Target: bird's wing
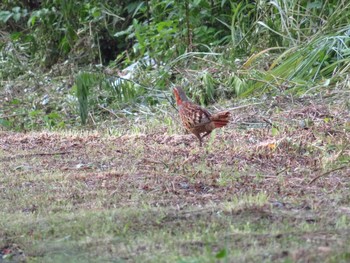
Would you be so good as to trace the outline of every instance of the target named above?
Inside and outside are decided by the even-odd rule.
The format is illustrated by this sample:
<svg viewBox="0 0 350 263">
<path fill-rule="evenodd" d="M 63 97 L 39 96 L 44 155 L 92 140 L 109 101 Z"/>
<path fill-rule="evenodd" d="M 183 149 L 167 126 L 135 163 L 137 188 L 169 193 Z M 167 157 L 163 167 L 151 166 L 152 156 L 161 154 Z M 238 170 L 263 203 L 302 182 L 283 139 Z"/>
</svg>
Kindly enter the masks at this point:
<svg viewBox="0 0 350 263">
<path fill-rule="evenodd" d="M 211 114 L 205 109 L 193 103 L 189 102 L 185 102 L 181 105 L 180 112 L 181 118 L 185 126 L 189 128 L 193 128 L 202 126 L 207 124 L 211 122 L 210 118 Z"/>
</svg>

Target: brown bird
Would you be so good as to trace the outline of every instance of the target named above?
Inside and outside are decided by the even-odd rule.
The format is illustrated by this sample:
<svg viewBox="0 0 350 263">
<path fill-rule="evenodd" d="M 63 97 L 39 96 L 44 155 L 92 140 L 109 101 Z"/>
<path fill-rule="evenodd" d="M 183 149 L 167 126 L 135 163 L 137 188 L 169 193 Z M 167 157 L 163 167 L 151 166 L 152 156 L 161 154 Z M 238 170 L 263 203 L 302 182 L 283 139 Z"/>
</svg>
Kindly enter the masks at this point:
<svg viewBox="0 0 350 263">
<path fill-rule="evenodd" d="M 195 135 L 199 140 L 201 147 L 203 138 L 208 135 L 216 128 L 220 128 L 225 126 L 229 123 L 230 113 L 229 111 L 225 111 L 213 114 L 211 114 L 205 109 L 195 104 L 189 100 L 181 87 L 176 87 L 173 89 L 182 122 L 184 126 L 187 130 Z"/>
</svg>

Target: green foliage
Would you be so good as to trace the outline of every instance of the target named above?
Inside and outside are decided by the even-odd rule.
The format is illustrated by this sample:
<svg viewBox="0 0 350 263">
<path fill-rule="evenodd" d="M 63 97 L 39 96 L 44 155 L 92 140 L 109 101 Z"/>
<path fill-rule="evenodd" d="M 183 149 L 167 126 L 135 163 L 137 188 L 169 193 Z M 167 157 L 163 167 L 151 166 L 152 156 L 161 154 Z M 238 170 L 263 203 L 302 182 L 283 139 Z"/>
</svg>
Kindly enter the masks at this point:
<svg viewBox="0 0 350 263">
<path fill-rule="evenodd" d="M 99 78 L 94 74 L 86 73 L 82 73 L 77 76 L 76 81 L 76 91 L 77 89 L 76 95 L 78 99 L 79 105 L 79 110 L 82 124 L 85 126 L 88 115 L 88 99 L 89 89 L 91 89 L 92 85 L 96 85 L 99 81 Z"/>
<path fill-rule="evenodd" d="M 271 64 L 269 70 L 262 72 L 259 77 L 260 81 L 253 84 L 250 88 L 245 91 L 245 96 L 255 90 L 259 90 L 267 88 L 270 86 L 276 87 L 282 87 L 282 89 L 287 89 L 295 88 L 304 90 L 315 84 L 322 86 L 327 86 L 339 80 L 339 78 L 348 68 L 350 61 L 350 53 L 348 52 L 350 41 L 350 37 L 349 33 L 350 27 L 347 26 L 335 33 L 326 35 L 316 35 L 312 40 L 296 49 L 294 47 L 287 50 L 274 60 Z"/>
<path fill-rule="evenodd" d="M 240 96 L 243 92 L 243 91 L 247 90 L 248 86 L 247 82 L 245 79 L 241 78 L 235 74 L 232 75 L 234 76 L 229 77 L 227 82 L 227 86 L 233 90 L 233 92 L 236 96 Z"/>
<path fill-rule="evenodd" d="M 209 47 L 229 42 L 227 36 L 231 30 L 221 23 L 220 20 L 228 20 L 230 12 L 228 5 L 220 1 L 211 1 L 210 5 L 207 1 L 175 1 L 171 0 L 165 1 L 158 1 L 152 0 L 150 1 L 132 2 L 125 7 L 133 18 L 132 24 L 125 30 L 116 32 L 115 36 L 128 35 L 127 39 L 136 39 L 133 49 L 135 55 L 142 56 L 146 54 L 158 61 L 167 62 L 173 59 L 187 51 L 207 51 Z"/>
<path fill-rule="evenodd" d="M 3 126 L 7 128 L 11 127 L 12 123 L 11 125 L 11 122 L 5 119 L 0 119 L 0 126 Z"/>
<path fill-rule="evenodd" d="M 9 2 L 2 4 L 4 8 L 0 13 L 0 22 L 4 23 L 9 26 L 13 26 L 12 20 L 18 24 L 12 32 L 22 33 L 21 27 L 26 27 L 26 37 L 22 37 L 20 42 L 31 46 L 28 56 L 41 60 L 44 66 L 50 66 L 60 59 L 67 58 L 70 54 L 80 59 L 87 56 L 86 61 L 90 59 L 105 63 L 113 59 L 128 60 L 132 50 L 131 58 L 143 56 L 147 54 L 158 61 L 167 62 L 188 51 L 207 51 L 211 48 L 229 44 L 233 57 L 249 55 L 259 49 L 274 46 L 291 47 L 305 42 L 313 35 L 321 30 L 328 31 L 349 22 L 349 17 L 346 15 L 350 5 L 345 1 L 316 1 L 312 2 L 294 0 L 290 1 L 282 0 L 253 2 L 248 0 L 240 1 L 230 1 L 214 0 L 209 2 L 202 0 L 192 1 L 156 0 L 142 1 L 120 1 L 116 4 L 108 1 L 103 4 L 98 0 L 90 1 L 56 0 L 58 1 L 44 1 L 34 8 L 18 3 L 10 4 Z M 111 51 L 114 57 L 107 58 Z M 28 17 L 26 24 L 23 20 Z M 128 47 L 133 49 L 124 51 Z"/>
<path fill-rule="evenodd" d="M 18 6 L 11 8 L 11 11 L 5 10 L 1 10 L 0 13 L 0 24 L 2 23 L 6 23 L 11 19 L 15 20 L 13 21 L 15 22 L 19 22 L 20 19 L 25 17 L 29 14 L 28 13 L 27 9 L 22 9 L 22 8 Z"/>
<path fill-rule="evenodd" d="M 36 130 L 46 128 L 49 130 L 54 129 L 60 129 L 65 128 L 66 124 L 64 119 L 61 113 L 56 110 L 51 111 L 50 113 L 46 113 L 46 112 L 40 109 L 36 109 L 28 110 L 24 105 L 11 103 L 14 105 L 18 105 L 12 110 L 13 114 L 3 116 L 3 118 L 0 118 L 0 127 L 1 127 L 18 131 L 29 130 Z M 6 107 L 10 108 L 7 104 Z"/>
<path fill-rule="evenodd" d="M 218 259 L 222 259 L 227 257 L 227 250 L 225 249 L 221 249 L 220 251 L 216 253 L 215 257 Z"/>
<path fill-rule="evenodd" d="M 82 124 L 86 125 L 89 114 L 92 116 L 104 116 L 106 113 L 115 117 L 126 115 L 134 115 L 135 111 L 141 110 L 142 108 L 158 104 L 164 98 L 159 91 L 148 88 L 144 85 L 125 79 L 117 77 L 108 77 L 101 73 L 82 72 L 76 77 L 75 84 L 73 88 L 76 92 L 76 96 L 79 104 L 79 112 Z M 137 77 L 143 82 L 149 81 L 144 77 Z"/>
<path fill-rule="evenodd" d="M 102 56 L 101 52 L 104 51 L 104 43 L 113 44 L 112 37 L 109 30 L 125 19 L 114 14 L 121 12 L 121 6 L 110 5 L 108 1 L 103 4 L 99 0 L 89 1 L 57 0 L 59 1 L 44 1 L 39 4 L 33 10 L 27 11 L 28 9 L 18 6 L 12 7 L 10 3 L 4 5 L 11 10 L 4 10 L 0 12 L 0 24 L 3 23 L 9 28 L 10 32 L 21 34 L 20 41 L 22 45 L 31 46 L 26 55 L 43 66 L 49 67 L 61 60 L 66 58 L 70 55 L 74 58 L 79 59 L 81 63 L 93 60 L 103 62 L 105 62 L 107 54 Z M 13 26 L 13 19 L 17 23 Z M 20 18 L 28 18 L 27 21 Z"/>
</svg>

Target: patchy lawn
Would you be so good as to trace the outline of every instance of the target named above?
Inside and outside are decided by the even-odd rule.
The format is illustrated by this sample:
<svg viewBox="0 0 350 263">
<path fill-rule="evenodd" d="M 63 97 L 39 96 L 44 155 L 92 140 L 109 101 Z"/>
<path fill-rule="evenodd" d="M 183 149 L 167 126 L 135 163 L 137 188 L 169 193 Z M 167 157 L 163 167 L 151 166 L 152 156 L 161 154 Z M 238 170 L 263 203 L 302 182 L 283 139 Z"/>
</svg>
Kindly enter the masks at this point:
<svg viewBox="0 0 350 263">
<path fill-rule="evenodd" d="M 164 124 L 145 133 L 129 133 L 122 136 L 114 136 L 101 132 L 32 132 L 26 133 L 0 132 L 0 262 L 88 262 L 219 262 L 350 262 L 350 124 L 349 113 L 343 104 L 320 102 L 316 103 L 306 98 L 293 101 L 286 97 L 278 97 L 269 105 L 252 106 L 237 110 L 229 127 L 217 131 L 206 140 L 203 148 L 198 148 L 198 141 L 191 135 L 172 131 Z"/>
</svg>

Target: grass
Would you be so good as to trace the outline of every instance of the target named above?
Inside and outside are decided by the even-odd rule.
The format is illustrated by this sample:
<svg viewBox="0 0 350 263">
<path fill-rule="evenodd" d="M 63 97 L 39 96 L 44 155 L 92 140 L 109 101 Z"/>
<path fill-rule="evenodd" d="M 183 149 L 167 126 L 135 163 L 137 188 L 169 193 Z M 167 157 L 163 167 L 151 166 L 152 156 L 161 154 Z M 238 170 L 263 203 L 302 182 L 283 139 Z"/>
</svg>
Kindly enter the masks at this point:
<svg viewBox="0 0 350 263">
<path fill-rule="evenodd" d="M 183 135 L 176 122 L 167 116 L 170 122 L 164 125 L 159 119 L 140 125 L 110 129 L 108 134 L 103 132 L 40 132 L 22 133 L 0 132 L 0 253 L 4 261 L 45 262 L 251 262 L 346 262 L 350 259 L 349 242 L 350 238 L 349 149 L 348 117 L 343 109 L 345 104 L 322 100 L 315 104 L 315 98 L 290 101 L 288 97 L 279 98 L 275 108 L 255 105 L 237 110 L 233 117 L 238 121 L 208 137 L 203 148 L 198 148 L 198 142 L 190 135 Z M 307 128 L 301 121 L 309 120 Z M 262 116 L 271 116 L 266 122 Z"/>
</svg>

